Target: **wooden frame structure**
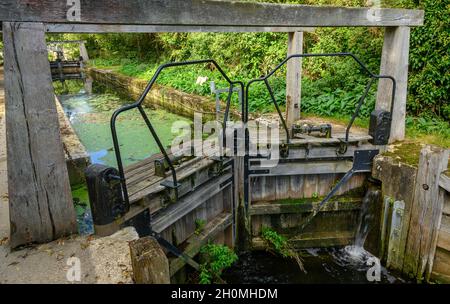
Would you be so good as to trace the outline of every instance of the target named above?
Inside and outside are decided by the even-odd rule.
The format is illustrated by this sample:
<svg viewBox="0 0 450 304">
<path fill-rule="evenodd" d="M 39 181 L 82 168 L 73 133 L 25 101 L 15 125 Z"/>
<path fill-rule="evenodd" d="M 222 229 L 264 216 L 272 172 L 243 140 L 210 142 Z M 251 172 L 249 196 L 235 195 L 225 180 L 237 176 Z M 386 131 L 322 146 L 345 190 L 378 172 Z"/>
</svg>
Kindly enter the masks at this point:
<svg viewBox="0 0 450 304">
<path fill-rule="evenodd" d="M 44 242 L 76 231 L 75 217 L 59 131 L 45 41 L 45 32 L 84 32 L 89 33 L 122 32 L 285 32 L 300 32 L 312 27 L 386 27 L 380 74 L 391 74 L 397 81 L 391 140 L 400 140 L 404 138 L 410 27 L 423 25 L 424 11 L 417 10 L 327 7 L 202 0 L 161 0 L 157 1 L 135 0 L 122 1 L 118 0 L 79 0 L 67 1 L 41 0 L 3 0 L 0 4 L 0 19 L 2 26 L 4 43 L 9 195 L 11 218 L 11 247 L 31 242 Z M 296 83 L 299 76 L 297 61 L 288 67 L 288 95 L 295 99 L 300 95 Z M 390 83 L 381 80 L 378 87 L 377 108 L 390 109 Z M 291 52 L 298 52 L 302 35 L 290 34 Z M 290 104 L 288 118 L 295 119 L 300 111 L 294 99 Z"/>
<path fill-rule="evenodd" d="M 86 41 L 84 40 L 66 40 L 62 41 L 51 41 L 46 44 L 50 45 L 69 44 L 77 44 L 79 45 L 79 49 L 80 55 L 83 59 L 83 61 L 89 61 L 89 56 L 85 45 Z"/>
</svg>

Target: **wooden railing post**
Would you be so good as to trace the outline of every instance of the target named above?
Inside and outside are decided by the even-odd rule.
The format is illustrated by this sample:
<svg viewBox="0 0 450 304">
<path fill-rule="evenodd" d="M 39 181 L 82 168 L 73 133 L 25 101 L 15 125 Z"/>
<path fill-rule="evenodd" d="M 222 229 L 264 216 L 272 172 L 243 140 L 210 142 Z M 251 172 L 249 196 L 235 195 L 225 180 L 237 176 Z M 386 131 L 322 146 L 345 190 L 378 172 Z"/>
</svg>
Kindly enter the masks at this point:
<svg viewBox="0 0 450 304">
<path fill-rule="evenodd" d="M 405 135 L 406 104 L 407 98 L 408 65 L 409 57 L 410 27 L 400 26 L 398 27 L 385 27 L 384 43 L 382 53 L 380 72 L 381 75 L 389 75 L 394 77 L 396 81 L 396 91 L 392 116 L 392 125 L 390 138 L 390 142 L 404 139 Z M 376 109 L 381 109 L 389 111 L 391 107 L 392 87 L 392 81 L 383 79 L 379 81 L 376 105 Z"/>
<path fill-rule="evenodd" d="M 89 60 L 89 56 L 85 45 L 85 41 L 81 41 L 79 44 L 80 56 L 82 57 L 84 62 L 90 61 Z"/>
<path fill-rule="evenodd" d="M 302 59 L 298 58 L 288 60 L 287 67 L 286 92 L 286 122 L 289 130 L 290 130 L 294 122 L 300 118 L 301 90 Z M 302 53 L 303 49 L 303 32 L 289 32 L 288 35 L 288 56 L 294 54 L 298 54 Z"/>
<path fill-rule="evenodd" d="M 44 33 L 44 25 L 40 23 L 3 22 L 5 88 L 7 145 L 7 157 L 11 236 L 10 243 L 12 248 L 34 242 L 47 242 L 77 231 L 76 219 L 60 133 L 46 45 Z"/>
</svg>

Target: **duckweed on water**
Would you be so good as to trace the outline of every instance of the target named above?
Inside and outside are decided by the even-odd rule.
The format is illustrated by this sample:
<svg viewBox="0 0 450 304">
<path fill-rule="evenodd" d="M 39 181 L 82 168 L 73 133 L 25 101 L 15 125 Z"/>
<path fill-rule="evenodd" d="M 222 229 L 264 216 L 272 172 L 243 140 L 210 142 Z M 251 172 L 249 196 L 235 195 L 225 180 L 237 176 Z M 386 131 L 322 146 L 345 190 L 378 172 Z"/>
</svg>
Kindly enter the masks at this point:
<svg viewBox="0 0 450 304">
<path fill-rule="evenodd" d="M 108 93 L 106 94 L 81 94 L 61 96 L 60 99 L 66 114 L 69 118 L 77 134 L 91 157 L 92 162 L 116 166 L 115 154 L 113 148 L 110 126 L 110 119 L 114 111 L 123 105 L 132 102 L 124 100 L 113 94 Z M 145 123 L 137 110 L 131 110 L 120 115 L 117 121 L 117 129 L 123 160 L 125 166 L 144 159 L 151 155 L 159 152 L 159 148 L 150 133 Z M 189 122 L 189 120 L 178 115 L 167 112 L 163 110 L 145 109 L 146 112 L 151 122 L 162 142 L 165 147 L 169 146 L 177 134 L 172 134 L 171 130 L 172 124 L 176 121 L 182 121 Z"/>
<path fill-rule="evenodd" d="M 90 205 L 88 191 L 86 186 L 84 184 L 73 187 L 72 191 L 72 195 L 76 213 L 79 233 L 81 235 L 88 235 L 94 233 L 93 226 L 92 215 Z"/>
<path fill-rule="evenodd" d="M 83 89 L 83 83 L 79 81 L 67 81 L 65 88 L 59 83 L 54 83 L 56 92 L 63 93 L 59 98 L 64 110 L 80 140 L 90 156 L 92 162 L 116 167 L 116 160 L 112 140 L 110 125 L 110 119 L 114 111 L 123 105 L 133 102 L 109 91 L 104 91 L 104 87 L 94 84 L 93 90 L 97 94 L 87 94 Z M 123 160 L 125 166 L 141 160 L 159 152 L 158 148 L 145 123 L 137 110 L 123 113 L 117 121 L 117 128 Z M 72 193 L 80 235 L 93 234 L 93 224 L 87 189 L 85 185 L 73 186 Z M 164 146 L 169 146 L 173 138 L 178 135 L 171 132 L 172 123 L 176 121 L 189 121 L 183 117 L 161 110 L 147 109 L 145 110 Z"/>
</svg>

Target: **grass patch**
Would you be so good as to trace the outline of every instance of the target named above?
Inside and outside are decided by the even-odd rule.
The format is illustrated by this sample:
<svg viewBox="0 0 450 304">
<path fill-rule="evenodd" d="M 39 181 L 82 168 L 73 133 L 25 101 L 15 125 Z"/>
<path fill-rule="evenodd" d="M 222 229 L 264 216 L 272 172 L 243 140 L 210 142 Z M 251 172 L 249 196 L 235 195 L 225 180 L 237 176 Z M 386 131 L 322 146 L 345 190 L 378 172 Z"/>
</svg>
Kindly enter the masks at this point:
<svg viewBox="0 0 450 304">
<path fill-rule="evenodd" d="M 198 235 L 203 232 L 206 225 L 206 221 L 203 219 L 196 219 L 195 222 L 195 232 L 193 232 L 197 235 Z"/>
</svg>

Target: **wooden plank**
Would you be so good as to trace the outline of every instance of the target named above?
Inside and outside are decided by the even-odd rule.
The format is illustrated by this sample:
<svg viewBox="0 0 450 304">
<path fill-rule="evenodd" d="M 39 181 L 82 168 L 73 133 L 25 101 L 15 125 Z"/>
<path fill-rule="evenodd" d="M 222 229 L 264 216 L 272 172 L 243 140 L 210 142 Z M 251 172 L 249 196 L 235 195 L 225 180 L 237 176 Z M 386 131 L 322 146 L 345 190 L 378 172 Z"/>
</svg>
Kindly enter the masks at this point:
<svg viewBox="0 0 450 304">
<path fill-rule="evenodd" d="M 231 180 L 227 185 L 223 185 L 221 188 L 220 185 L 228 180 L 231 176 L 231 174 L 225 174 L 217 179 L 213 180 L 201 187 L 190 195 L 186 197 L 181 198 L 176 204 L 171 205 L 167 208 L 163 210 L 158 214 L 154 217 L 152 225 L 153 229 L 157 232 L 161 232 L 181 218 L 202 204 L 206 200 L 222 190 L 229 184 L 231 184 Z"/>
<path fill-rule="evenodd" d="M 46 44 L 44 35 L 43 24 L 17 23 L 3 23 L 3 30 L 5 65 L 6 120 L 7 136 L 8 177 L 11 231 L 11 247 L 15 247 L 32 242 L 47 242 L 69 234 L 75 233 L 77 228 L 68 175 L 60 133 L 57 112 L 55 104 Z"/>
<path fill-rule="evenodd" d="M 304 233 L 294 238 L 289 239 L 289 242 L 292 247 L 296 249 L 316 248 L 339 247 L 348 245 L 353 244 L 355 236 L 355 231 L 345 231 L 343 232 L 312 232 Z M 255 250 L 261 250 L 265 249 L 267 245 L 263 239 L 259 237 L 254 237 L 252 240 L 252 248 Z"/>
<path fill-rule="evenodd" d="M 391 28 L 386 28 L 385 31 L 380 70 L 380 75 L 388 75 L 394 77 L 396 81 L 396 90 L 392 118 L 391 133 L 389 143 L 405 139 L 405 122 L 406 112 L 407 90 L 408 75 L 409 53 L 410 27 L 393 27 Z M 379 80 L 377 95 L 376 108 L 390 111 L 392 98 L 392 81 L 385 79 Z"/>
<path fill-rule="evenodd" d="M 403 226 L 406 221 L 404 218 L 405 216 L 405 201 L 394 201 L 392 208 L 392 213 L 390 227 L 390 233 L 388 239 L 388 255 L 386 263 L 387 267 L 396 267 L 403 262 L 404 247 L 404 243 L 401 232 L 405 230 Z"/>
<path fill-rule="evenodd" d="M 183 252 L 190 257 L 197 255 L 201 247 L 209 241 L 214 239 L 218 234 L 222 232 L 228 227 L 232 224 L 232 214 L 228 213 L 221 213 L 207 224 L 202 232 L 197 235 L 195 234 L 190 237 L 186 242 L 187 245 Z M 170 261 L 170 276 L 172 276 L 178 272 L 185 264 L 185 261 L 181 258 L 175 258 Z"/>
<path fill-rule="evenodd" d="M 450 253 L 449 251 L 438 248 L 436 252 L 436 255 L 435 260 L 433 266 L 432 278 L 434 279 L 438 279 L 441 283 L 450 283 Z"/>
<path fill-rule="evenodd" d="M 53 23 L 109 24 L 150 25 L 201 25 L 277 27 L 344 26 L 417 26 L 423 24 L 424 14 L 423 10 L 355 8 L 272 4 L 228 1 L 188 0 L 162 0 L 156 1 L 134 0 L 107 0 L 83 1 L 77 5 L 67 5 L 67 1 L 43 0 L 39 1 L 19 0 L 3 0 L 0 4 L 0 21 L 21 21 Z"/>
<path fill-rule="evenodd" d="M 312 145 L 317 145 L 315 146 L 322 145 L 327 146 L 338 145 L 343 142 L 340 140 L 345 139 L 345 133 L 341 132 L 332 133 L 332 138 L 323 138 L 315 137 L 306 139 L 302 139 L 296 138 L 291 139 L 291 145 L 303 146 Z M 373 138 L 369 135 L 365 134 L 360 134 L 350 133 L 348 141 L 350 145 L 353 144 L 357 144 L 362 143 L 366 144 L 366 143 Z M 252 143 L 261 145 L 265 144 L 258 141 L 257 135 L 257 131 L 252 131 L 249 138 Z M 280 129 L 279 140 L 284 142 L 285 138 L 285 131 Z"/>
<path fill-rule="evenodd" d="M 345 173 L 349 171 L 352 167 L 352 161 L 322 161 L 324 162 L 314 161 L 316 162 L 292 163 L 280 163 L 274 167 L 251 166 L 250 170 L 269 170 L 269 173 L 260 172 L 252 173 L 251 176 L 281 176 L 300 175 L 298 174 L 307 175 L 320 174 L 341 173 Z"/>
<path fill-rule="evenodd" d="M 450 216 L 450 193 L 446 193 L 446 195 L 444 192 L 444 202 L 443 215 L 447 215 Z"/>
<path fill-rule="evenodd" d="M 181 184 L 178 190 L 179 198 L 209 180 L 211 177 L 209 170 L 215 165 L 215 161 L 204 158 L 190 164 L 190 166 L 181 166 L 179 171 L 177 169 L 177 178 L 179 183 Z M 153 175 L 142 180 L 134 184 L 129 190 L 130 198 L 130 202 L 136 202 L 144 197 L 158 193 L 166 189 L 166 188 L 159 183 L 164 179 Z M 168 180 L 172 180 L 169 174 Z"/>
<path fill-rule="evenodd" d="M 394 158 L 386 156 L 377 155 L 374 160 L 372 176 L 382 182 L 382 193 L 386 196 L 384 201 L 382 214 L 383 214 L 381 242 L 381 255 L 389 262 L 388 266 L 391 268 L 401 272 L 403 268 L 406 244 L 409 232 L 409 228 L 412 208 L 414 199 L 414 190 L 416 183 L 417 169 L 407 165 L 399 164 Z M 390 226 L 394 201 L 404 201 L 405 205 L 401 228 L 398 250 L 395 254 L 387 250 L 390 232 Z"/>
<path fill-rule="evenodd" d="M 423 278 L 428 279 L 431 274 L 438 234 L 438 230 L 441 222 L 443 207 L 443 200 L 439 198 L 439 178 L 441 174 L 447 167 L 449 151 L 439 147 L 428 145 L 421 150 L 419 166 L 414 194 L 414 201 L 412 206 L 408 237 L 406 245 L 404 271 L 409 274 L 413 275 L 419 280 Z"/>
<path fill-rule="evenodd" d="M 85 45 L 85 41 L 81 41 L 79 45 L 80 55 L 83 59 L 84 62 L 89 61 L 90 58 L 89 57 L 87 49 Z"/>
<path fill-rule="evenodd" d="M 48 45 L 55 44 L 77 44 L 84 43 L 87 41 L 85 40 L 52 40 L 47 42 Z M 44 28 L 46 32 L 47 30 L 47 25 L 44 25 Z"/>
<path fill-rule="evenodd" d="M 300 118 L 301 87 L 302 62 L 301 58 L 294 58 L 289 60 L 286 66 L 287 71 L 286 86 L 286 121 L 289 131 L 290 131 L 294 122 Z M 303 32 L 292 32 L 288 34 L 288 55 L 299 54 L 303 53 Z"/>
<path fill-rule="evenodd" d="M 450 216 L 444 215 L 443 216 L 441 222 L 441 226 L 440 226 L 438 239 L 437 244 L 437 246 L 450 252 Z M 449 262 L 450 264 L 450 259 Z"/>
<path fill-rule="evenodd" d="M 316 200 L 317 201 L 304 201 L 284 203 L 268 202 L 260 202 L 252 204 L 249 210 L 249 215 L 264 215 L 275 214 L 298 213 L 309 213 L 321 202 Z M 348 198 L 340 200 L 339 198 L 335 198 L 327 203 L 325 207 L 320 212 L 332 212 L 346 210 L 359 210 L 361 207 L 361 198 L 356 198 L 350 199 Z"/>
<path fill-rule="evenodd" d="M 230 26 L 213 26 L 204 25 L 197 26 L 193 25 L 189 26 L 142 25 L 129 25 L 107 24 L 72 24 L 50 23 L 45 25 L 46 32 L 53 33 L 133 33 L 185 33 L 210 32 L 223 33 L 270 32 L 313 32 L 315 27 L 260 27 L 250 26 L 246 27 Z"/>
<path fill-rule="evenodd" d="M 445 190 L 446 191 L 450 193 L 450 177 L 445 174 L 441 174 L 439 180 L 439 186 Z"/>
</svg>

